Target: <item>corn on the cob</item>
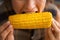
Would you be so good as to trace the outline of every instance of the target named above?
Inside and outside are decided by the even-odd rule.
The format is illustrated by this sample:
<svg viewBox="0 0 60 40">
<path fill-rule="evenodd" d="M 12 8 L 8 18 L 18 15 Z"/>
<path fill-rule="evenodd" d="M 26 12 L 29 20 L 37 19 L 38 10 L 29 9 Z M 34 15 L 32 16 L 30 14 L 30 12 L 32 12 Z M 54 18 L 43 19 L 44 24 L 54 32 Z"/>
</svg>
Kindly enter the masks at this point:
<svg viewBox="0 0 60 40">
<path fill-rule="evenodd" d="M 15 30 L 16 29 L 34 29 L 45 28 L 49 28 L 51 26 L 52 20 L 52 14 L 49 12 L 44 12 L 40 13 L 32 13 L 20 14 L 13 15 L 9 16 L 9 20 L 13 26 Z"/>
</svg>

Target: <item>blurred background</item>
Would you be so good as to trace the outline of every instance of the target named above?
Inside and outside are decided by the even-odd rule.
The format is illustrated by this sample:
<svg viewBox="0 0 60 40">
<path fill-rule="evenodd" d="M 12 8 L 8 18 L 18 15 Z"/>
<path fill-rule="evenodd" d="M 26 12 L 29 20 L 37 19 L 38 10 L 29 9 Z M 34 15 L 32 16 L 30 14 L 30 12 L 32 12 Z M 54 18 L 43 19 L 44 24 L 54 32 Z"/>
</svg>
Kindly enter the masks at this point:
<svg viewBox="0 0 60 40">
<path fill-rule="evenodd" d="M 54 2 L 58 7 L 60 10 L 60 0 L 54 0 Z"/>
</svg>

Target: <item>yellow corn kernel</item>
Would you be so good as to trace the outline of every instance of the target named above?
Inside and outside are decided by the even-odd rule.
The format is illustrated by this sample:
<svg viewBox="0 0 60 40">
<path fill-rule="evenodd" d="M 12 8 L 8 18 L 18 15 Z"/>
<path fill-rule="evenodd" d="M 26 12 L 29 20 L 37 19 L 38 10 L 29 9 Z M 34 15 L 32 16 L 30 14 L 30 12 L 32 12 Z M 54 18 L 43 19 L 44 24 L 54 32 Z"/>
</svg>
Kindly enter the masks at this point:
<svg viewBox="0 0 60 40">
<path fill-rule="evenodd" d="M 49 28 L 51 26 L 52 20 L 52 14 L 49 12 L 43 12 L 41 13 L 31 13 L 19 14 L 9 16 L 9 20 L 13 26 L 15 30 L 16 29 L 34 29 L 45 28 Z"/>
</svg>

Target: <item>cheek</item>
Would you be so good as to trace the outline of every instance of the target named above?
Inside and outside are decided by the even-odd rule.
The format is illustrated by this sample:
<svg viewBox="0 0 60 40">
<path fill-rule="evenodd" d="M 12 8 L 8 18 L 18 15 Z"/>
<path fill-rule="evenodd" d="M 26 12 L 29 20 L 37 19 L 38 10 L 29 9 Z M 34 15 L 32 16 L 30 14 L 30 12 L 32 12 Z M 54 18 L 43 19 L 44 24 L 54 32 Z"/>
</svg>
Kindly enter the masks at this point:
<svg viewBox="0 0 60 40">
<path fill-rule="evenodd" d="M 42 12 L 44 10 L 46 2 L 46 0 L 38 0 L 40 1 L 37 0 L 36 3 L 37 7 L 39 12 Z"/>
<path fill-rule="evenodd" d="M 12 5 L 15 12 L 18 13 L 20 12 L 24 5 L 24 2 L 18 1 L 14 1 L 13 3 L 12 1 Z"/>
</svg>

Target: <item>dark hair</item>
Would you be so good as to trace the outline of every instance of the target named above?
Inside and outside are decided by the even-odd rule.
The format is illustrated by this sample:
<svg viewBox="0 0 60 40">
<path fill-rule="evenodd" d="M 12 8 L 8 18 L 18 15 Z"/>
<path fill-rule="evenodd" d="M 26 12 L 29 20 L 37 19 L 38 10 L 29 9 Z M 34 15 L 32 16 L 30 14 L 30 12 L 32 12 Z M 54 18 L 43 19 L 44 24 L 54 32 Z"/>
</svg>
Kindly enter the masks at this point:
<svg viewBox="0 0 60 40">
<path fill-rule="evenodd" d="M 11 11 L 12 9 L 11 0 L 4 0 L 4 3 L 2 4 L 4 4 L 6 9 L 8 10 L 6 11 Z"/>
<path fill-rule="evenodd" d="M 53 3 L 54 3 L 54 0 L 47 0 L 47 4 L 48 2 Z"/>
<path fill-rule="evenodd" d="M 13 15 L 14 12 L 12 6 L 11 0 L 4 0 L 4 3 L 3 3 L 7 11 L 10 15 Z"/>
<path fill-rule="evenodd" d="M 2 10 L 2 12 L 0 12 L 0 24 L 3 24 L 3 21 L 8 20 L 8 16 L 11 15 L 15 14 L 14 13 L 12 9 L 11 0 L 2 0 L 4 1 L 2 5 L 1 4 L 1 9 L 0 10 Z M 4 10 L 4 11 L 3 12 L 3 10 Z"/>
</svg>

